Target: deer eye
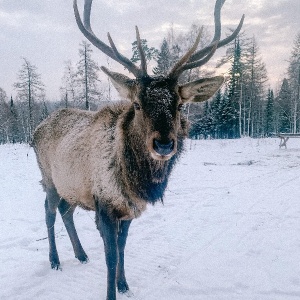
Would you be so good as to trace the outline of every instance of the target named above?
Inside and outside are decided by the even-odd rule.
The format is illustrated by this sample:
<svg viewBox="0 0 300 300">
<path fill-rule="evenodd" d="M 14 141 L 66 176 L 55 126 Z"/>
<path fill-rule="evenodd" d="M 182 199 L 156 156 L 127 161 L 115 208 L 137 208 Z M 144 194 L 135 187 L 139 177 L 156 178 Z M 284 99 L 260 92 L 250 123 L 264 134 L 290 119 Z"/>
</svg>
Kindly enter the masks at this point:
<svg viewBox="0 0 300 300">
<path fill-rule="evenodd" d="M 140 105 L 136 102 L 134 102 L 133 105 L 135 109 L 136 110 L 140 110 L 141 109 Z"/>
<path fill-rule="evenodd" d="M 183 104 L 179 104 L 178 107 L 178 111 L 181 111 L 183 107 Z"/>
</svg>

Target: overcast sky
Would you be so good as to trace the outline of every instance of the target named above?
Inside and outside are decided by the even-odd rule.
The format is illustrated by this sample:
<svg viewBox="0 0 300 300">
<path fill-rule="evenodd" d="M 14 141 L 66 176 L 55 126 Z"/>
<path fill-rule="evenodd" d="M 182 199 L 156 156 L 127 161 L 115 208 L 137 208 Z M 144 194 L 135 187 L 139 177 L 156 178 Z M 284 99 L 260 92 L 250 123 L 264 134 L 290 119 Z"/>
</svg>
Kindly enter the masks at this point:
<svg viewBox="0 0 300 300">
<path fill-rule="evenodd" d="M 16 94 L 12 86 L 17 80 L 17 74 L 22 64 L 21 57 L 25 57 L 37 67 L 42 79 L 46 86 L 46 96 L 51 99 L 59 97 L 59 88 L 64 70 L 64 62 L 70 59 L 75 64 L 78 60 L 78 53 L 79 45 L 84 38 L 77 26 L 73 15 L 72 0 L 0 0 L 0 87 L 4 89 L 9 96 Z M 95 32 L 103 41 L 107 41 L 106 34 L 109 30 L 120 51 L 130 58 L 131 54 L 131 42 L 135 40 L 135 33 L 134 26 L 138 24 L 142 38 L 147 39 L 149 46 L 159 47 L 160 43 L 167 33 L 172 23 L 177 33 L 187 30 L 193 22 L 209 26 L 208 30 L 213 31 L 213 20 L 214 0 L 94 0 L 92 14 L 92 26 Z M 266 65 L 272 88 L 276 88 L 277 82 L 283 78 L 296 34 L 300 32 L 300 0 L 227 0 L 222 10 L 223 37 L 227 28 L 232 28 L 237 25 L 242 14 L 246 15 L 244 29 L 248 37 L 255 35 L 262 58 Z M 94 48 L 93 58 L 101 65 L 107 65 L 107 58 L 98 50 Z M 78 0 L 80 9 L 84 0 Z M 112 64 L 112 70 L 117 69 L 116 65 Z"/>
</svg>

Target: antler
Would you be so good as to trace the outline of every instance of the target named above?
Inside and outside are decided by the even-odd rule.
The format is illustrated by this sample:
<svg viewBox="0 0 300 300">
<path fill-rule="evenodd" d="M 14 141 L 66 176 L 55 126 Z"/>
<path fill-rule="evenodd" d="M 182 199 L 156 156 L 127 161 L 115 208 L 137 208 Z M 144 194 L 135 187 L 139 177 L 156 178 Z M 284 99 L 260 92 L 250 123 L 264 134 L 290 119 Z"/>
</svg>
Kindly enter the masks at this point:
<svg viewBox="0 0 300 300">
<path fill-rule="evenodd" d="M 199 44 L 202 32 L 202 28 L 200 31 L 195 42 L 191 48 L 175 65 L 169 73 L 169 77 L 177 78 L 181 75 L 183 71 L 201 66 L 208 62 L 217 49 L 229 43 L 237 37 L 242 27 L 244 20 L 244 14 L 242 17 L 239 24 L 230 36 L 221 40 L 221 9 L 226 0 L 216 0 L 214 12 L 215 34 L 210 44 L 204 48 L 196 52 L 195 52 Z M 90 42 L 104 53 L 121 64 L 137 77 L 148 76 L 147 71 L 147 66 L 145 54 L 142 48 L 142 45 L 138 27 L 136 29 L 137 49 L 138 48 L 141 60 L 141 65 L 139 69 L 133 62 L 121 54 L 117 49 L 109 33 L 108 34 L 109 46 L 96 37 L 91 27 L 90 20 L 91 8 L 93 0 L 85 0 L 84 4 L 83 23 L 78 10 L 77 0 L 74 0 L 73 4 L 76 21 L 80 30 Z"/>
<path fill-rule="evenodd" d="M 77 0 L 74 0 L 73 3 L 74 12 L 77 24 L 79 28 L 84 35 L 91 43 L 105 54 L 121 64 L 137 77 L 147 76 L 147 67 L 146 60 L 144 52 L 142 48 L 141 41 L 138 29 L 136 26 L 136 35 L 138 47 L 139 52 L 141 60 L 141 67 L 139 68 L 131 61 L 120 53 L 117 49 L 109 33 L 108 34 L 108 38 L 110 45 L 109 46 L 96 37 L 91 27 L 90 20 L 91 8 L 93 0 L 85 0 L 84 4 L 83 23 L 82 21 L 79 12 L 77 4 Z"/>
<path fill-rule="evenodd" d="M 215 6 L 214 15 L 215 31 L 214 36 L 210 44 L 204 48 L 196 52 L 195 51 L 199 43 L 202 30 L 202 28 L 195 42 L 191 49 L 187 52 L 173 68 L 170 72 L 168 76 L 178 78 L 183 71 L 194 68 L 199 67 L 207 63 L 214 54 L 217 49 L 229 43 L 236 38 L 240 31 L 242 27 L 244 20 L 245 15 L 243 15 L 237 28 L 233 31 L 231 35 L 224 39 L 220 41 L 221 35 L 221 9 L 226 0 L 217 0 Z"/>
</svg>

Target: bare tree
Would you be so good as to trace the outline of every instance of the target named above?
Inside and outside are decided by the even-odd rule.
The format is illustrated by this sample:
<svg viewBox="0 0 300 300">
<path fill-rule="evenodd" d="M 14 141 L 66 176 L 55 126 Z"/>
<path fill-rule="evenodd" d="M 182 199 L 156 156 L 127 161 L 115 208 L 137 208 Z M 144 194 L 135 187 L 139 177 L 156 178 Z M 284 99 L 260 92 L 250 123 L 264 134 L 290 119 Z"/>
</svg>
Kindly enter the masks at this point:
<svg viewBox="0 0 300 300">
<path fill-rule="evenodd" d="M 192 46 L 197 36 L 201 33 L 201 38 L 198 46 L 198 50 L 206 46 L 205 45 L 209 43 L 209 33 L 205 27 L 195 23 L 193 23 L 189 29 L 187 33 L 183 34 L 176 34 L 176 33 L 173 27 L 171 27 L 168 36 L 167 41 L 169 44 L 171 59 L 171 65 L 177 62 L 183 54 L 187 52 Z M 193 69 L 187 70 L 183 73 L 180 80 L 183 82 L 190 81 L 194 80 L 200 76 L 212 76 L 214 72 L 209 72 L 206 68 L 202 66 L 202 68 L 198 67 Z"/>
<path fill-rule="evenodd" d="M 292 114 L 291 118 L 292 120 L 292 130 L 295 134 L 299 129 L 300 107 L 300 32 L 299 32 L 295 39 L 293 48 L 290 56 L 288 70 L 288 79 L 291 90 L 291 100 Z"/>
<path fill-rule="evenodd" d="M 62 79 L 62 84 L 60 88 L 61 96 L 63 100 L 65 108 L 71 106 L 75 107 L 76 105 L 76 74 L 73 67 L 71 60 L 69 60 L 65 62 L 65 68 L 64 73 Z"/>
<path fill-rule="evenodd" d="M 259 49 L 255 37 L 252 37 L 250 45 L 245 49 L 244 62 L 243 61 L 244 68 L 244 72 L 243 76 L 244 80 L 243 87 L 243 96 L 245 99 L 244 103 L 245 103 L 243 120 L 244 124 L 243 128 L 244 130 L 244 135 L 251 136 L 255 136 L 260 135 L 263 128 L 264 121 L 263 106 L 264 100 L 266 96 L 266 89 L 265 85 L 268 79 L 266 67 L 262 60 L 260 56 Z"/>
<path fill-rule="evenodd" d="M 27 141 L 30 141 L 35 125 L 34 114 L 34 102 L 38 100 L 42 96 L 44 96 L 44 84 L 42 83 L 40 73 L 39 75 L 37 71 L 37 67 L 30 63 L 29 60 L 23 57 L 23 63 L 19 71 L 18 76 L 18 81 L 14 85 L 18 92 L 18 98 L 22 101 L 27 102 L 27 121 L 28 119 L 27 126 Z"/>
</svg>

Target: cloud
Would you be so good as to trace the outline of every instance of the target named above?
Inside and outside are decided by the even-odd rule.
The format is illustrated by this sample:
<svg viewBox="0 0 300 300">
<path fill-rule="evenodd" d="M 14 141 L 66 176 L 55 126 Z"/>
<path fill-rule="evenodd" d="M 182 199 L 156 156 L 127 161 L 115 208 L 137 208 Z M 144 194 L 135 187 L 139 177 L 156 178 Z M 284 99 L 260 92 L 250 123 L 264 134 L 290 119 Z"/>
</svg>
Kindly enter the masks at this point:
<svg viewBox="0 0 300 300">
<path fill-rule="evenodd" d="M 78 29 L 74 18 L 71 0 L 0 0 L 0 44 L 1 62 L 0 87 L 4 88 L 8 94 L 13 93 L 11 86 L 16 78 L 16 74 L 21 64 L 20 57 L 24 56 L 37 66 L 48 89 L 49 97 L 57 96 L 61 77 L 63 73 L 63 62 L 70 59 L 75 63 L 78 58 L 78 45 L 84 38 Z M 97 36 L 107 44 L 107 31 L 111 33 L 116 44 L 121 51 L 130 58 L 131 54 L 131 44 L 135 39 L 135 25 L 139 26 L 141 36 L 149 41 L 149 45 L 158 47 L 172 24 L 176 34 L 182 33 L 188 30 L 192 23 L 204 24 L 211 35 L 213 34 L 213 13 L 215 0 L 94 0 L 92 14 L 92 26 Z M 227 28 L 235 28 L 243 14 L 247 15 L 243 29 L 249 37 L 255 36 L 263 57 L 263 61 L 266 62 L 270 77 L 274 81 L 284 73 L 286 66 L 286 61 L 293 45 L 293 41 L 300 27 L 300 0 L 249 0 L 245 1 L 235 0 L 227 0 L 222 9 L 223 36 L 228 32 Z M 95 49 L 94 57 L 101 65 L 106 63 L 106 56 Z M 78 0 L 81 12 L 83 7 L 83 0 Z M 218 50 L 218 54 L 223 52 Z"/>
</svg>

